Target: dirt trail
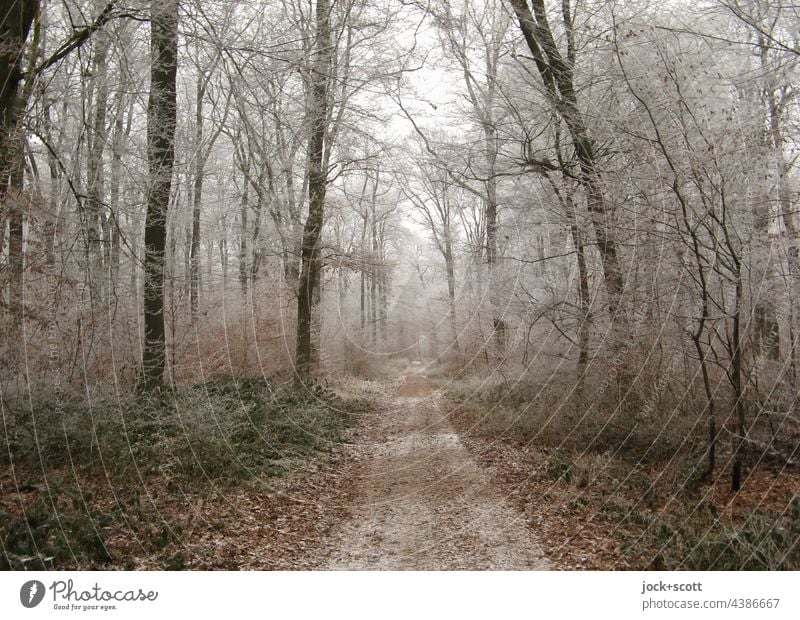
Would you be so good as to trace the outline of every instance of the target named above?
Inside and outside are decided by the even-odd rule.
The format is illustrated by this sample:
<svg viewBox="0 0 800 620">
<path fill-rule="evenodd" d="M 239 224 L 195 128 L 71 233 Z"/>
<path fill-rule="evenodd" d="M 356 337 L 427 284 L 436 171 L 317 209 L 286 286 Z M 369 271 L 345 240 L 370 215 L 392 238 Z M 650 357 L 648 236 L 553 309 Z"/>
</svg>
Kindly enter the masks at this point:
<svg viewBox="0 0 800 620">
<path fill-rule="evenodd" d="M 462 444 L 448 421 L 441 401 L 434 393 L 431 384 L 422 376 L 409 374 L 397 392 L 374 417 L 367 435 L 354 447 L 362 464 L 351 481 L 356 490 L 349 517 L 335 530 L 325 546 L 332 551 L 321 563 L 320 568 L 337 569 L 453 570 L 463 569 L 526 570 L 548 568 L 548 562 L 531 537 L 520 513 L 509 504 Z"/>
</svg>

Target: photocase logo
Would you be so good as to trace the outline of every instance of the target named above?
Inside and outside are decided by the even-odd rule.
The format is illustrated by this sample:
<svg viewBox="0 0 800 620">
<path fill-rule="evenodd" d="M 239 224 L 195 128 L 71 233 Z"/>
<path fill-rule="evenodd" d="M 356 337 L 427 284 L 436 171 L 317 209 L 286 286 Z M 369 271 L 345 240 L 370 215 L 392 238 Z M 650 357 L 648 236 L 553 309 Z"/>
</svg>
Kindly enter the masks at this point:
<svg viewBox="0 0 800 620">
<path fill-rule="evenodd" d="M 43 583 L 37 580 L 30 580 L 23 584 L 20 590 L 20 600 L 23 606 L 27 608 L 33 608 L 40 604 L 44 597 L 45 593 L 45 587 Z"/>
</svg>

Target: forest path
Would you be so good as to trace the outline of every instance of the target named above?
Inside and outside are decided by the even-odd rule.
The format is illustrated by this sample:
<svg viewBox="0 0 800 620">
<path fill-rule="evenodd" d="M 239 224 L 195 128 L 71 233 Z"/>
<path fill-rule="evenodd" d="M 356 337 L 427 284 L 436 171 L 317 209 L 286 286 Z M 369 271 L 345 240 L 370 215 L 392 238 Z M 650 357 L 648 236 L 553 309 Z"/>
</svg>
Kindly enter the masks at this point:
<svg viewBox="0 0 800 620">
<path fill-rule="evenodd" d="M 351 482 L 355 488 L 348 518 L 335 528 L 325 546 L 331 553 L 322 560 L 320 568 L 339 570 L 387 569 L 392 570 L 517 570 L 548 569 L 548 561 L 532 539 L 521 514 L 506 501 L 487 473 L 471 456 L 448 421 L 443 402 L 435 393 L 430 381 L 412 372 L 407 374 L 396 393 L 371 417 L 368 429 L 353 447 L 360 463 Z"/>
</svg>

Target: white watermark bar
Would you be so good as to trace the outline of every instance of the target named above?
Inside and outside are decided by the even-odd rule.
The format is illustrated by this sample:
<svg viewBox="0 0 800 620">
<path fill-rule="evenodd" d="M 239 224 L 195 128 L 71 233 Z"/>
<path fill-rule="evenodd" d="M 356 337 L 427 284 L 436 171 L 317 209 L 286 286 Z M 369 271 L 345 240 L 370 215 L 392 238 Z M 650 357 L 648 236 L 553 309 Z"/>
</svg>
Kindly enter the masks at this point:
<svg viewBox="0 0 800 620">
<path fill-rule="evenodd" d="M 0 575 L 0 616 L 4 618 L 123 618 L 155 620 L 162 618 L 313 618 L 380 619 L 385 618 L 436 619 L 539 618 L 653 618 L 800 619 L 800 581 L 798 573 L 694 572 L 259 572 L 9 572 Z"/>
</svg>

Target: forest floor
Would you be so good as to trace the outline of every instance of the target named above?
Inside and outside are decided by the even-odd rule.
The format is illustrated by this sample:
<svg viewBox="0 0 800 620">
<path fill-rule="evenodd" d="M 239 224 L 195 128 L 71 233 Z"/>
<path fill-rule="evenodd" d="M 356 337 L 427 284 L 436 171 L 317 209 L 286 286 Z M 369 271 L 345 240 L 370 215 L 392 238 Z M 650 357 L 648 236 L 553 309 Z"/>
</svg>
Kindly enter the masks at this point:
<svg viewBox="0 0 800 620">
<path fill-rule="evenodd" d="M 732 495 L 721 480 L 701 491 L 700 499 L 662 493 L 646 506 L 641 489 L 623 490 L 620 472 L 603 462 L 582 473 L 580 459 L 574 459 L 572 478 L 552 466 L 554 455 L 547 448 L 483 432 L 470 409 L 447 398 L 421 366 L 412 366 L 394 380 L 345 379 L 335 390 L 344 398 L 358 398 L 372 404 L 330 449 L 311 454 L 297 467 L 277 476 L 257 476 L 222 487 L 203 485 L 155 473 L 126 487 L 101 470 L 64 471 L 38 482 L 34 469 L 11 466 L 0 468 L 0 516 L 12 525 L 0 538 L 4 552 L 14 545 L 24 550 L 32 527 L 58 530 L 56 568 L 106 569 L 389 570 L 488 570 L 685 568 L 684 555 L 697 552 L 699 540 L 709 549 L 694 563 L 717 567 L 718 557 L 730 555 L 727 566 L 739 566 L 768 542 L 779 554 L 796 554 L 797 523 L 787 507 L 795 506 L 800 473 L 784 470 L 780 476 L 765 467 L 752 471 L 745 491 Z M 761 531 L 756 510 L 772 510 L 784 520 Z M 37 556 L 53 552 L 31 548 L 24 555 Z M 102 547 L 90 553 L 80 549 L 95 547 L 102 532 Z M 749 539 L 736 532 L 750 523 Z M 751 537 L 759 545 L 742 547 Z M 671 557 L 663 550 L 676 547 Z"/>
<path fill-rule="evenodd" d="M 541 420 L 525 406 L 503 410 L 494 399 L 463 400 L 456 389 L 449 404 L 449 420 L 475 461 L 491 475 L 492 482 L 503 491 L 507 501 L 519 511 L 540 540 L 546 541 L 545 551 L 553 568 L 564 570 L 796 570 L 800 557 L 800 474 L 797 465 L 766 460 L 753 454 L 746 462 L 743 487 L 738 493 L 730 489 L 730 453 L 719 454 L 714 479 L 704 483 L 691 473 L 693 461 L 686 462 L 687 456 L 674 454 L 667 460 L 636 463 L 637 452 L 576 449 L 559 445 L 565 434 L 558 435 L 556 444 L 536 437 Z"/>
<path fill-rule="evenodd" d="M 800 479 L 797 472 L 762 467 L 749 470 L 746 488 L 733 494 L 723 472 L 710 486 L 699 488 L 692 494 L 659 489 L 660 495 L 652 498 L 636 487 L 623 487 L 626 463 L 614 463 L 601 472 L 592 471 L 570 478 L 551 472 L 552 450 L 483 433 L 460 405 L 444 396 L 436 381 L 425 377 L 423 368 L 412 368 L 378 401 L 374 411 L 363 418 L 343 452 L 344 469 L 339 472 L 351 487 L 334 509 L 341 522 L 332 524 L 301 563 L 311 569 L 512 570 L 550 569 L 565 570 L 612 570 L 718 567 L 775 568 L 796 554 L 796 523 L 791 515 Z M 639 472 L 655 488 L 658 475 Z M 766 549 L 763 562 L 752 559 Z M 592 469 L 598 465 L 585 456 Z M 585 485 L 582 476 L 595 482 Z"/>
<path fill-rule="evenodd" d="M 511 503 L 492 481 L 493 473 L 472 456 L 450 423 L 447 401 L 434 391 L 435 385 L 412 368 L 408 374 L 393 381 L 372 382 L 351 386 L 352 396 L 362 396 L 366 388 L 376 405 L 349 433 L 348 440 L 327 457 L 296 474 L 273 481 L 269 491 L 248 487 L 199 504 L 187 515 L 180 543 L 173 546 L 186 556 L 186 567 L 195 569 L 366 570 L 526 570 L 554 568 L 535 537 L 534 521 Z M 138 567 L 155 567 L 145 558 Z"/>
<path fill-rule="evenodd" d="M 155 474 L 124 488 L 101 470 L 56 471 L 38 484 L 20 484 L 37 478 L 35 468 L 10 466 L 0 470 L 0 510 L 13 525 L 0 541 L 7 550 L 33 526 L 58 530 L 56 568 L 152 570 L 174 569 L 213 570 L 409 569 L 414 570 L 524 570 L 552 568 L 522 512 L 513 506 L 462 443 L 449 420 L 448 401 L 435 391 L 435 384 L 411 366 L 405 375 L 389 380 L 350 380 L 337 387 L 337 392 L 374 403 L 346 433 L 344 442 L 307 459 L 303 466 L 279 476 L 260 476 L 216 488 Z M 23 553 L 35 559 L 55 552 L 34 546 Z M 57 490 L 65 481 L 80 492 L 66 495 Z M 96 545 L 102 530 L 102 547 L 90 555 L 82 547 Z"/>
</svg>

